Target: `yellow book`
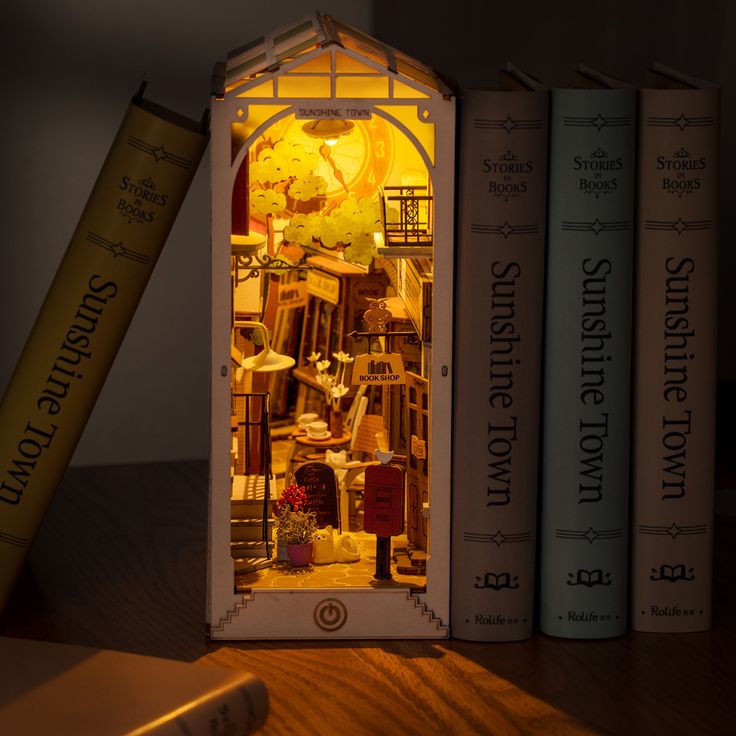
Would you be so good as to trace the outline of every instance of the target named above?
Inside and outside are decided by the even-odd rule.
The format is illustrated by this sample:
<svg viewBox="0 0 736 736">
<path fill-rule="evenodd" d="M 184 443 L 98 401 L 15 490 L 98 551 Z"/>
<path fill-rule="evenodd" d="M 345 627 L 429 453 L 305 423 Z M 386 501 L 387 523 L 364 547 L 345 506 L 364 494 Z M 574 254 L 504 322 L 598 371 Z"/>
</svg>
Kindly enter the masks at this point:
<svg viewBox="0 0 736 736">
<path fill-rule="evenodd" d="M 259 729 L 265 722 L 268 711 L 268 693 L 261 679 L 248 672 L 108 650 L 0 637 L 0 733 L 16 736 L 116 736 L 128 735 L 183 736 L 201 734 L 212 736 L 243 736 Z"/>
<path fill-rule="evenodd" d="M 58 483 L 69 462 L 206 147 L 208 137 L 207 122 L 197 123 L 144 99 L 139 92 L 130 105 L 57 272 L 0 405 L 0 605 L 2 609 Z"/>
</svg>

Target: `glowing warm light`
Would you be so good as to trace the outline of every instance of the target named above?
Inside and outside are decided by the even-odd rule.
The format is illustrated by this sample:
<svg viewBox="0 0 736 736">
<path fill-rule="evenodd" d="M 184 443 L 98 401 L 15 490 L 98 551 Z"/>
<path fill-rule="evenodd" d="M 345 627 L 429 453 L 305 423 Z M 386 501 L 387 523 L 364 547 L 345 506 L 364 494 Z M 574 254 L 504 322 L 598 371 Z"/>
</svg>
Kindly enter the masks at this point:
<svg viewBox="0 0 736 736">
<path fill-rule="evenodd" d="M 295 359 L 290 356 L 282 355 L 273 350 L 270 345 L 267 328 L 263 323 L 255 321 L 244 321 L 236 320 L 234 324 L 235 328 L 251 328 L 260 333 L 263 347 L 262 351 L 254 356 L 242 359 L 240 365 L 244 370 L 262 373 L 285 370 L 295 365 Z M 231 357 L 238 362 L 237 357 L 231 349 Z"/>
<path fill-rule="evenodd" d="M 302 129 L 305 134 L 311 137 L 324 139 L 328 145 L 335 145 L 338 138 L 349 134 L 354 128 L 354 123 L 349 120 L 339 120 L 328 119 L 324 120 L 316 120 L 310 121 L 302 125 Z"/>
</svg>

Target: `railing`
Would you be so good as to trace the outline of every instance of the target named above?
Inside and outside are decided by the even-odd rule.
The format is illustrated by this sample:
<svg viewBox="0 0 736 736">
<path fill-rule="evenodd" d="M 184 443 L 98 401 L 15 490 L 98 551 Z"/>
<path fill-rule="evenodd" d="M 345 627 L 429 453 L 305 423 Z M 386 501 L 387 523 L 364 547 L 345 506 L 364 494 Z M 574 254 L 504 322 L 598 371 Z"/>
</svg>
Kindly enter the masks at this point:
<svg viewBox="0 0 736 736">
<path fill-rule="evenodd" d="M 429 194 L 427 186 L 388 186 L 383 188 L 383 194 L 381 198 L 382 216 L 386 246 L 432 246 L 432 207 L 433 197 Z M 398 222 L 394 216 L 398 212 Z"/>
</svg>

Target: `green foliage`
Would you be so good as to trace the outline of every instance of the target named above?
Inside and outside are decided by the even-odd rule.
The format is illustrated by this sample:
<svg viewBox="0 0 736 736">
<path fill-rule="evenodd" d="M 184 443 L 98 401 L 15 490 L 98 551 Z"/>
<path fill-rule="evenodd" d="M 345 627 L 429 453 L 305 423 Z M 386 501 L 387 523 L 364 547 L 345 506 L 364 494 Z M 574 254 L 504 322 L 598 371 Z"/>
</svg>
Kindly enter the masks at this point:
<svg viewBox="0 0 736 736">
<path fill-rule="evenodd" d="M 316 512 L 294 511 L 287 506 L 281 508 L 276 519 L 276 531 L 279 540 L 288 544 L 305 544 L 311 541 L 312 536 L 316 528 Z"/>
</svg>

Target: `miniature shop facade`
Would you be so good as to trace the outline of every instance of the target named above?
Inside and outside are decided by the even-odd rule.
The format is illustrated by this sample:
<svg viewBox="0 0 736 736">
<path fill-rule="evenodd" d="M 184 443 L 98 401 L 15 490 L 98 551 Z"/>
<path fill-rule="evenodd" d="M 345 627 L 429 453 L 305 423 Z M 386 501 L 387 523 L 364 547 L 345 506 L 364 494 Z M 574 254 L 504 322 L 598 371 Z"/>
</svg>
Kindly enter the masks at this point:
<svg viewBox="0 0 736 736">
<path fill-rule="evenodd" d="M 212 111 L 212 340 L 209 577 L 208 621 L 212 638 L 336 638 L 445 637 L 449 618 L 450 467 L 455 106 L 453 94 L 429 68 L 370 37 L 325 16 L 316 15 L 279 30 L 230 54 L 227 63 L 217 66 Z M 370 438 L 362 456 L 363 484 L 379 477 L 403 477 L 401 521 L 410 548 L 426 554 L 421 577 L 404 578 L 394 562 L 389 579 L 380 582 L 350 566 L 346 581 L 326 563 L 299 574 L 277 556 L 272 532 L 275 500 L 297 477 L 313 489 L 322 473 L 335 474 L 335 491 L 321 499 L 320 520 L 334 526 L 336 555 L 348 555 L 364 532 L 354 528 L 356 506 L 370 505 L 370 488 L 352 493 L 354 473 L 343 467 L 359 435 Z M 394 371 L 389 360 L 398 360 L 396 386 L 377 381 L 376 372 Z M 389 466 L 364 472 L 377 456 Z M 330 528 L 323 524 L 315 543 L 323 545 Z M 299 418 L 313 420 L 300 428 Z"/>
</svg>

